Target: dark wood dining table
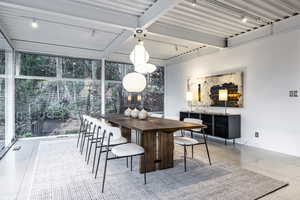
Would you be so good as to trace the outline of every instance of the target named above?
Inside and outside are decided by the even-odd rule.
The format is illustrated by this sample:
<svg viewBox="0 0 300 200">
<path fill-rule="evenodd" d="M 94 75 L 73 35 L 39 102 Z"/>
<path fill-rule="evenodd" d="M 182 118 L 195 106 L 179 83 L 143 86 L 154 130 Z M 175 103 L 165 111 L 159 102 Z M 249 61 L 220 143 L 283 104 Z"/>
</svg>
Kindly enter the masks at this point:
<svg viewBox="0 0 300 200">
<path fill-rule="evenodd" d="M 208 126 L 199 124 L 184 122 L 176 120 L 166 119 L 162 118 L 150 117 L 145 120 L 136 119 L 122 115 L 116 114 L 109 114 L 97 116 L 104 119 L 109 122 L 113 125 L 121 128 L 122 134 L 123 137 L 127 138 L 128 142 L 131 142 L 131 130 L 136 130 L 140 135 L 140 145 L 145 149 L 147 169 L 147 172 L 155 171 L 157 169 L 161 169 L 172 168 L 174 165 L 174 156 L 173 158 L 174 150 L 174 132 L 180 130 L 184 129 L 205 128 Z M 140 172 L 143 173 L 144 169 L 143 155 L 140 159 Z"/>
</svg>

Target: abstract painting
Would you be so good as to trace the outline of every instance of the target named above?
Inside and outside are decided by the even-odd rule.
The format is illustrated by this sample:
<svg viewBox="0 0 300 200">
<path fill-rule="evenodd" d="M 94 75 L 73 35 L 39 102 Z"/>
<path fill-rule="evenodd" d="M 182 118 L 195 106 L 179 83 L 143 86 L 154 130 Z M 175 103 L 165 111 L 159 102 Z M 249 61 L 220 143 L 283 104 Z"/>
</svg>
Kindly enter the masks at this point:
<svg viewBox="0 0 300 200">
<path fill-rule="evenodd" d="M 225 102 L 227 107 L 243 107 L 243 72 L 235 72 L 233 73 L 229 73 L 217 75 L 208 76 L 195 78 L 189 80 L 189 86 L 193 96 L 192 104 L 196 106 L 206 106 L 221 107 L 225 107 Z M 219 90 L 224 90 L 225 88 L 228 92 L 228 101 L 219 101 Z"/>
</svg>

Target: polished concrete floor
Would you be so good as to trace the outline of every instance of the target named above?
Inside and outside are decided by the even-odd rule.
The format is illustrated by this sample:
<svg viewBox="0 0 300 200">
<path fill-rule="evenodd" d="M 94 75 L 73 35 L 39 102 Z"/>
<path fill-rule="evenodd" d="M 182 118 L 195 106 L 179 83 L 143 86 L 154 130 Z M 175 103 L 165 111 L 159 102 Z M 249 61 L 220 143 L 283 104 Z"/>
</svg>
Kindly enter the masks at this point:
<svg viewBox="0 0 300 200">
<path fill-rule="evenodd" d="M 223 143 L 216 141 L 210 141 L 209 146 L 213 163 L 214 162 L 227 162 L 277 179 L 288 182 L 290 185 L 262 199 L 269 200 L 295 200 L 300 199 L 300 158 L 290 156 L 278 153 L 241 145 L 229 145 L 225 146 Z M 26 199 L 32 180 L 34 168 L 34 163 L 40 141 L 45 140 L 67 139 L 65 138 L 58 138 L 53 137 L 49 138 L 29 139 L 18 141 L 14 146 L 21 146 L 21 150 L 17 151 L 10 150 L 7 154 L 0 162 L 0 200 L 21 200 Z M 199 146 L 194 157 L 205 161 L 207 158 L 203 146 Z"/>
</svg>

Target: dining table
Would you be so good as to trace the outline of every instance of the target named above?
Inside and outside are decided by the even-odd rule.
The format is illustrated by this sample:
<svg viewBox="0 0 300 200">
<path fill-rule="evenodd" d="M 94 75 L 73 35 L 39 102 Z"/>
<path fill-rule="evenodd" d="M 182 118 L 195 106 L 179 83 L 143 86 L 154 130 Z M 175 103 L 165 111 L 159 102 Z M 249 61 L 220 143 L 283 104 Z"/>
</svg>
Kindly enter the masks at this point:
<svg viewBox="0 0 300 200">
<path fill-rule="evenodd" d="M 131 142 L 131 134 L 132 130 L 137 131 L 140 135 L 140 139 L 139 144 L 144 148 L 146 157 L 146 164 L 147 172 L 164 169 L 170 168 L 174 167 L 174 132 L 181 130 L 186 130 L 202 128 L 203 129 L 207 128 L 207 126 L 203 124 L 192 123 L 169 119 L 153 117 L 149 117 L 146 119 L 140 120 L 142 119 L 133 118 L 120 114 L 106 114 L 98 116 L 98 117 L 102 118 L 114 126 L 118 126 L 121 130 L 122 136 L 126 138 L 128 142 Z M 141 156 L 139 163 L 139 167 L 140 173 L 144 173 L 144 161 L 143 163 L 144 156 Z"/>
</svg>

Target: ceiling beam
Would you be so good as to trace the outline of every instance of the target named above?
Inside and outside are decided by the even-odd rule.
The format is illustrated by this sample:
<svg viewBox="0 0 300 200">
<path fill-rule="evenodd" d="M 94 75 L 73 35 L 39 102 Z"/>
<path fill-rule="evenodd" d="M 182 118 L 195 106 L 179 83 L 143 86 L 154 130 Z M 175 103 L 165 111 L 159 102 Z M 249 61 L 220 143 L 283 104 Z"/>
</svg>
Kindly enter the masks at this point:
<svg viewBox="0 0 300 200">
<path fill-rule="evenodd" d="M 111 10 L 98 7 L 93 7 L 77 3 L 55 0 L 47 1 L 49 0 L 2 0 L 0 2 L 0 6 L 16 9 L 25 10 L 31 12 L 43 13 L 65 18 L 65 17 L 80 20 L 90 21 L 100 23 L 107 26 L 129 30 L 133 30 L 137 28 L 138 18 L 139 17 L 123 13 L 117 12 Z"/>
<path fill-rule="evenodd" d="M 146 29 L 158 19 L 171 9 L 184 0 L 158 0 L 141 16 L 138 18 L 138 22 L 137 24 L 139 28 Z M 104 51 L 104 56 L 107 56 L 113 52 L 124 42 L 130 38 L 130 37 L 133 33 L 129 31 L 125 31 L 119 35 Z"/>
<path fill-rule="evenodd" d="M 226 42 L 225 38 L 217 36 L 215 36 L 205 33 L 197 31 L 186 29 L 172 25 L 160 23 L 156 23 L 154 24 L 148 28 L 148 30 L 151 34 L 176 38 L 186 41 L 193 41 L 205 45 L 213 47 L 221 48 L 225 48 L 226 46 Z"/>
<path fill-rule="evenodd" d="M 208 55 L 216 53 L 220 51 L 220 49 L 209 47 L 203 47 L 205 48 L 200 48 L 197 50 L 190 53 L 189 53 L 179 56 L 174 57 L 167 60 L 166 65 L 167 66 L 172 66 L 172 65 L 188 61 L 192 59 L 193 59 L 197 58 L 201 56 Z"/>
<path fill-rule="evenodd" d="M 155 4 L 150 7 L 138 20 L 138 26 L 142 28 L 147 28 L 155 22 L 162 16 L 181 2 L 183 2 L 183 0 L 158 0 Z"/>
<path fill-rule="evenodd" d="M 104 58 L 108 56 L 116 50 L 121 44 L 127 40 L 133 35 L 133 31 L 125 30 L 119 34 L 105 49 L 102 55 L 103 58 L 104 56 Z"/>
<path fill-rule="evenodd" d="M 7 41 L 11 47 L 12 48 L 14 49 L 15 48 L 14 44 L 11 40 L 8 34 L 1 24 L 0 25 L 0 32 L 1 32 L 3 36 Z"/>
<path fill-rule="evenodd" d="M 295 30 L 299 30 L 300 28 L 300 15 L 298 15 L 283 20 L 275 23 L 271 25 L 268 25 L 252 31 L 250 32 L 245 33 L 235 37 L 231 38 L 228 39 L 228 47 L 233 47 L 241 45 L 255 40 L 260 39 L 274 35 Z"/>
<path fill-rule="evenodd" d="M 49 16 L 55 16 L 55 18 L 63 18 L 70 19 L 102 25 L 124 29 L 106 48 L 99 56 L 106 57 L 116 50 L 122 43 L 130 38 L 137 27 L 146 28 L 148 29 L 149 34 L 159 35 L 165 37 L 176 38 L 183 41 L 188 41 L 205 45 L 222 48 L 225 47 L 225 39 L 217 36 L 206 34 L 196 30 L 191 30 L 180 28 L 175 25 L 162 26 L 161 24 L 155 23 L 158 19 L 181 2 L 184 0 L 158 0 L 140 17 L 114 11 L 98 7 L 93 7 L 72 2 L 72 1 L 50 0 L 0 0 L 0 6 L 11 8 L 34 13 L 33 16 L 37 14 L 45 14 Z"/>
</svg>

